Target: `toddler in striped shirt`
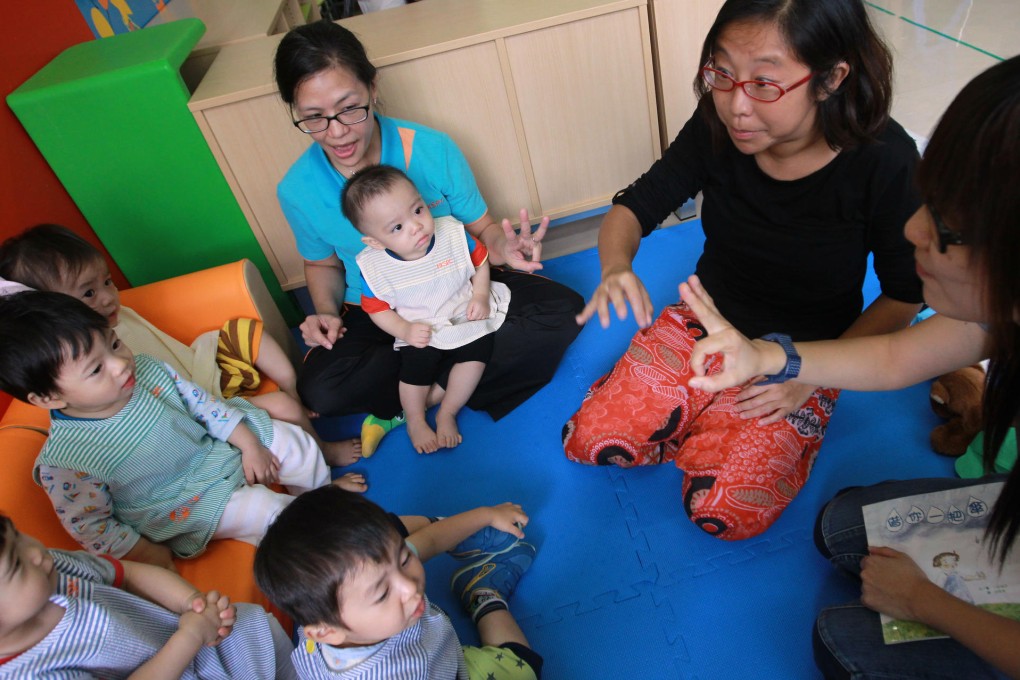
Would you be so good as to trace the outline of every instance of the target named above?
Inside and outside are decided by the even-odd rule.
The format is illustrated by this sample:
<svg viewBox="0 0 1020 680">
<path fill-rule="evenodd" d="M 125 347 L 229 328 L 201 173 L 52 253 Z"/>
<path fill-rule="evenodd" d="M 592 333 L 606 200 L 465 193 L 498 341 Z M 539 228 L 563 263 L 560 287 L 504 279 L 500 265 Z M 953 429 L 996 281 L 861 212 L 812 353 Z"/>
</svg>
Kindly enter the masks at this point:
<svg viewBox="0 0 1020 680">
<path fill-rule="evenodd" d="M 271 419 L 267 413 L 241 398 L 216 399 L 180 376 L 169 366 L 143 354 L 134 356 L 100 314 L 68 295 L 29 290 L 0 299 L 0 390 L 51 412 L 51 432 L 35 463 L 34 477 L 47 493 L 65 529 L 88 551 L 174 568 L 171 557 L 191 557 L 200 553 L 211 539 L 233 538 L 257 545 L 270 522 L 297 494 L 330 483 L 329 470 L 311 435 L 296 425 Z M 363 476 L 351 473 L 333 482 L 357 492 L 365 489 Z M 280 493 L 265 485 L 282 483 L 289 493 Z"/>
<path fill-rule="evenodd" d="M 205 678 L 287 679 L 296 677 L 289 658 L 292 648 L 289 638 L 275 618 L 258 606 L 233 603 L 216 592 L 203 593 L 177 575 L 159 567 L 81 553 L 46 549 L 39 541 L 17 531 L 10 519 L 0 514 L 0 602 L 4 603 L 0 620 L 0 677 L 13 680 L 45 680 L 49 678 L 128 678 L 136 672 L 146 677 Z"/>
<path fill-rule="evenodd" d="M 429 680 L 540 680 L 543 662 L 509 611 L 508 602 L 537 553 L 534 546 L 521 540 L 529 518 L 518 504 L 509 503 L 479 508 L 441 519 L 407 535 L 380 507 L 361 496 L 331 486 L 306 493 L 285 509 L 270 528 L 256 552 L 254 568 L 257 583 L 270 600 L 297 623 L 300 643 L 291 658 L 301 680 L 391 680 L 395 678 Z M 447 614 L 427 597 L 424 562 L 445 551 L 461 563 L 450 581 L 453 593 L 477 627 L 482 647 L 462 646 Z"/>
<path fill-rule="evenodd" d="M 453 448 L 463 441 L 455 418 L 477 387 L 492 352 L 494 334 L 504 322 L 511 297 L 507 285 L 490 281 L 487 249 L 468 235 L 462 223 L 449 216 L 434 219 L 413 183 L 400 169 L 380 164 L 362 170 L 346 183 L 341 196 L 342 213 L 358 228 L 366 247 L 356 258 L 362 279 L 362 308 L 379 328 L 395 338 L 394 347 L 401 352 L 399 394 L 412 444 L 419 453 L 431 453 L 441 448 Z M 435 431 L 426 421 L 425 412 L 436 397 L 436 382 L 448 368 L 449 376 L 437 410 Z"/>
</svg>

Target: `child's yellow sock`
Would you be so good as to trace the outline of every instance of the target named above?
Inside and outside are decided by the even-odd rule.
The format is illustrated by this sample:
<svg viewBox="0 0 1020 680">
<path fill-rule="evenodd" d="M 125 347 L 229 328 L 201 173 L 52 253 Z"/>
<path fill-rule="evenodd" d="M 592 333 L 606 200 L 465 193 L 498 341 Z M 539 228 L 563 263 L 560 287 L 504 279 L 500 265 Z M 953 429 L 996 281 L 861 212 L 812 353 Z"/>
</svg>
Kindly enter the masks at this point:
<svg viewBox="0 0 1020 680">
<path fill-rule="evenodd" d="M 384 436 L 391 430 L 396 427 L 405 423 L 405 418 L 403 412 L 391 419 L 385 420 L 372 415 L 367 416 L 362 424 L 361 433 L 362 458 L 370 457 L 376 450 Z"/>
</svg>

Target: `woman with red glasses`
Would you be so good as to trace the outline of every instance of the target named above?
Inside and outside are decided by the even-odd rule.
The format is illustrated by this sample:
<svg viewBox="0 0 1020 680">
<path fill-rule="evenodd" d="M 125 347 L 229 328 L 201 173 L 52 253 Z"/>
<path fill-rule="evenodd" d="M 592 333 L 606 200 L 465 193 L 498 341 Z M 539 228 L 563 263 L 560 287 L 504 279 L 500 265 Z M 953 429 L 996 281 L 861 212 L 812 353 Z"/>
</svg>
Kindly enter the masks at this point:
<svg viewBox="0 0 1020 680">
<path fill-rule="evenodd" d="M 617 195 L 598 236 L 603 278 L 578 320 L 581 324 L 597 314 L 604 328 L 610 323 L 610 306 L 622 320 L 629 305 L 641 329 L 612 371 L 596 383 L 562 432 L 567 458 L 586 464 L 624 460 L 628 466 L 673 462 L 685 472 L 681 488 L 684 510 L 698 527 L 725 540 L 759 535 L 780 515 L 806 482 L 839 392 L 826 386 L 778 384 L 768 379 L 713 395 L 687 389 L 690 351 L 704 331 L 685 304 L 670 305 L 653 321 L 651 300 L 632 264 L 641 242 L 671 211 L 701 191 L 705 247 L 696 269 L 724 315 L 751 338 L 782 328 L 798 341 L 878 334 L 907 326 L 919 309 L 921 288 L 902 226 L 921 204 L 912 181 L 918 155 L 912 138 L 890 117 L 891 55 L 871 25 L 861 0 L 728 0 L 721 9 L 704 42 L 696 86 L 699 108 L 664 154 L 644 175 Z M 862 286 L 870 253 L 883 293 L 863 311 Z M 680 281 L 690 272 L 676 271 Z"/>
</svg>

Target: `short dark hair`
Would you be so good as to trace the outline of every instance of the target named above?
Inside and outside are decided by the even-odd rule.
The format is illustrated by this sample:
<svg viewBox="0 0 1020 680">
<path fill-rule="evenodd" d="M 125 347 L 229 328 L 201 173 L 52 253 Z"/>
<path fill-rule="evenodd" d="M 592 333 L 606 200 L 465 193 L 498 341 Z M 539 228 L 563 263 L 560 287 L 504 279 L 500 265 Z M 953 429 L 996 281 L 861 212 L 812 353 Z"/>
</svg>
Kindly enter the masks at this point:
<svg viewBox="0 0 1020 680">
<path fill-rule="evenodd" d="M 0 245 L 0 277 L 40 290 L 51 290 L 74 279 L 84 270 L 97 262 L 106 263 L 102 253 L 87 241 L 67 228 L 56 224 L 39 224 L 14 237 L 9 238 Z"/>
<path fill-rule="evenodd" d="M 404 172 L 395 167 L 387 165 L 373 165 L 358 171 L 356 175 L 347 181 L 341 193 L 341 209 L 343 213 L 359 232 L 363 233 L 359 223 L 362 217 L 362 212 L 365 206 L 370 200 L 391 190 L 402 180 L 414 185 Z"/>
<path fill-rule="evenodd" d="M 820 129 L 829 146 L 834 149 L 848 149 L 875 140 L 888 123 L 892 97 L 892 55 L 874 29 L 862 0 L 727 0 L 720 10 L 703 44 L 699 69 L 694 81 L 694 90 L 699 99 L 698 107 L 711 129 L 714 141 L 725 139 L 725 130 L 718 116 L 711 96 L 704 96 L 712 90 L 701 77 L 701 67 L 708 62 L 724 30 L 736 23 L 750 22 L 775 25 L 794 56 L 808 67 L 814 75 L 808 85 L 815 96 L 830 95 L 817 104 L 817 118 Z M 849 64 L 849 74 L 835 91 L 829 91 L 825 84 L 840 61 Z"/>
<path fill-rule="evenodd" d="M 377 69 L 369 60 L 363 45 L 352 32 L 336 23 L 327 20 L 323 20 L 296 27 L 287 33 L 278 45 L 274 61 L 274 73 L 278 89 L 283 101 L 289 105 L 293 105 L 297 88 L 309 77 L 331 68 L 341 67 L 348 70 L 367 87 L 371 87 L 376 77 Z"/>
<path fill-rule="evenodd" d="M 91 351 L 97 334 L 103 335 L 108 328 L 108 320 L 76 298 L 60 293 L 41 291 L 24 291 L 0 298 L 0 389 L 23 401 L 32 393 L 47 397 L 57 392 L 57 381 L 62 367 L 66 362 L 75 360 Z"/>
<path fill-rule="evenodd" d="M 392 559 L 402 540 L 392 521 L 384 510 L 361 495 L 330 485 L 301 494 L 283 510 L 269 528 L 257 548 L 254 564 L 255 579 L 263 593 L 298 625 L 330 624 L 342 626 L 340 588 L 348 577 L 366 563 L 382 564 Z"/>
</svg>

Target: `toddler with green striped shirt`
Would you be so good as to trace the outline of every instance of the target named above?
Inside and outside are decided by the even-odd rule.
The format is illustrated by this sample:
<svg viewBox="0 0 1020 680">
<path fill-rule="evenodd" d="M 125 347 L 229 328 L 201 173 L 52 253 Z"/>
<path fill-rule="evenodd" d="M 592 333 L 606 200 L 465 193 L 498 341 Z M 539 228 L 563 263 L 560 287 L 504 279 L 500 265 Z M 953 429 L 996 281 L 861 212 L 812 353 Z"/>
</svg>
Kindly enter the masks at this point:
<svg viewBox="0 0 1020 680">
<path fill-rule="evenodd" d="M 51 412 L 51 431 L 34 466 L 35 481 L 45 489 L 65 529 L 89 552 L 172 567 L 172 557 L 195 557 L 212 539 L 233 538 L 257 544 L 276 515 L 293 500 L 294 495 L 330 483 L 330 472 L 314 439 L 300 427 L 270 418 L 266 412 L 239 398 L 217 399 L 178 375 L 170 366 L 145 355 L 134 356 L 100 314 L 74 298 L 58 293 L 29 290 L 0 299 L 0 389 Z M 334 483 L 352 490 L 364 490 L 361 475 L 347 474 Z M 279 493 L 266 485 L 282 483 L 289 493 Z"/>
</svg>

